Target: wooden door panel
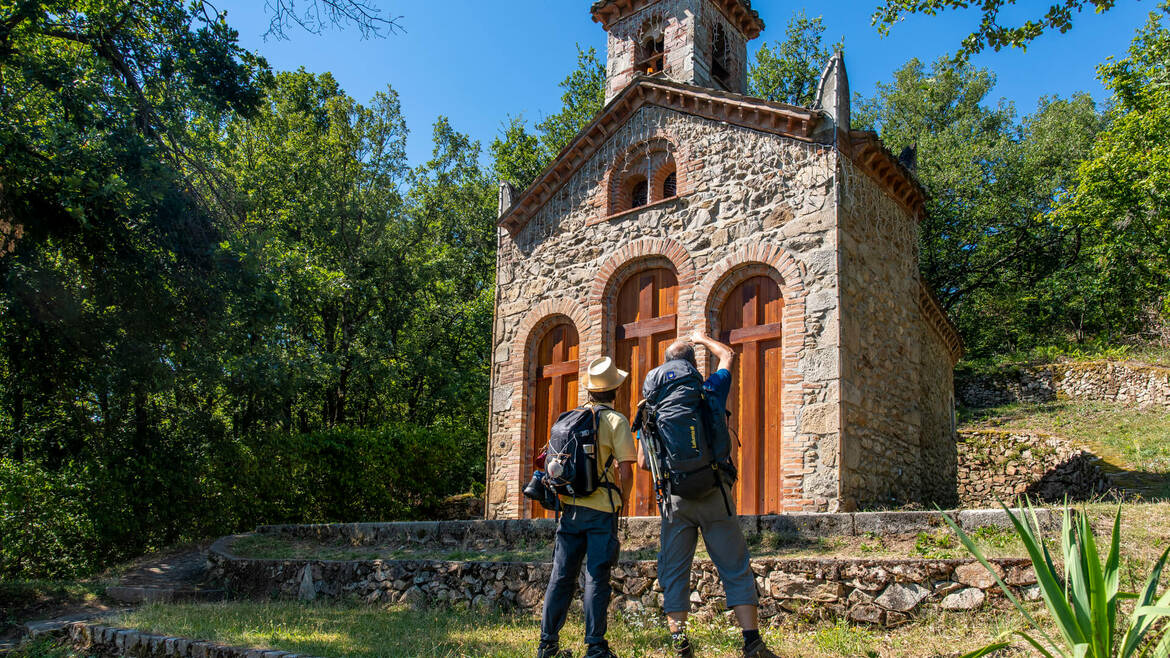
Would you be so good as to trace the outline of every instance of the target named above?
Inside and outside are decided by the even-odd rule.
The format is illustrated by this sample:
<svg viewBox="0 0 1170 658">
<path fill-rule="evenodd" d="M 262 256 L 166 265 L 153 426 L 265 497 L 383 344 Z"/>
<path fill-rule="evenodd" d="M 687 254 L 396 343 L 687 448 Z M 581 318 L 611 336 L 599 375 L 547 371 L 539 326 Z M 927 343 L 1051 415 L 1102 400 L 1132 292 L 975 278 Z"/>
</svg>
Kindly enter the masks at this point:
<svg viewBox="0 0 1170 658">
<path fill-rule="evenodd" d="M 578 375 L 579 335 L 572 324 L 560 324 L 550 329 L 541 340 L 534 354 L 536 361 L 533 365 L 534 379 L 529 388 L 534 404 L 530 423 L 531 431 L 525 455 L 525 467 L 522 471 L 522 486 L 528 482 L 534 469 L 534 459 L 547 444 L 552 426 L 562 413 L 577 406 L 578 396 Z M 529 506 L 531 518 L 546 518 L 552 514 L 533 501 Z"/>
<path fill-rule="evenodd" d="M 781 444 L 782 346 L 783 299 L 778 285 L 770 277 L 753 277 L 739 285 L 729 294 L 719 315 L 723 341 L 729 343 L 738 356 L 728 406 L 732 413 L 731 425 L 738 440 L 736 455 L 740 478 L 735 490 L 740 514 L 767 514 L 783 512 L 783 472 Z"/>
<path fill-rule="evenodd" d="M 677 307 L 678 287 L 676 275 L 668 269 L 653 269 L 635 274 L 624 283 L 619 291 L 615 311 L 615 358 L 619 368 L 631 372 L 627 384 L 620 389 L 615 407 L 632 421 L 636 414 L 637 404 L 641 399 L 641 386 L 649 370 L 661 364 L 666 349 L 677 335 Z M 623 514 L 635 516 L 650 516 L 658 514 L 650 474 L 640 469 L 636 469 L 635 483 L 630 496 L 624 503 Z M 617 327 L 624 327 L 626 331 L 618 332 Z"/>
</svg>

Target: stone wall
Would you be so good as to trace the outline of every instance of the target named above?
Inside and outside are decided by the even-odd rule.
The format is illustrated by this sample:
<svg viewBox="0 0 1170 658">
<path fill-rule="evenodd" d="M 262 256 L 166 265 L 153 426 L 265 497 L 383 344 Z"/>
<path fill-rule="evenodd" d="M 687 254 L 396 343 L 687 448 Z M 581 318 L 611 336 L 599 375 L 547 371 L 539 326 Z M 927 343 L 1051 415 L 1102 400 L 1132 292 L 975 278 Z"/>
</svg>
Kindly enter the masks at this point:
<svg viewBox="0 0 1170 658">
<path fill-rule="evenodd" d="M 264 650 L 230 646 L 178 637 L 159 635 L 132 629 L 127 629 L 87 623 L 74 623 L 68 629 L 68 643 L 74 649 L 83 652 L 85 656 L 95 658 L 118 658 L 131 655 L 136 658 L 312 658 L 306 655 L 276 650 Z"/>
<path fill-rule="evenodd" d="M 1140 408 L 1155 407 L 1170 407 L 1170 368 L 1129 362 L 1098 361 L 1094 362 L 1074 362 L 1007 368 L 994 374 L 980 373 L 960 373 L 956 378 L 956 392 L 960 403 L 968 407 L 981 408 L 1017 402 L 1041 403 L 1055 400 L 1058 396 L 1074 399 L 1113 402 Z"/>
<path fill-rule="evenodd" d="M 542 322 L 554 317 L 573 322 L 580 336 L 580 363 L 613 351 L 613 336 L 607 333 L 617 287 L 636 268 L 651 264 L 673 268 L 679 279 L 679 330 L 710 326 L 709 302 L 729 281 L 755 266 L 783 281 L 785 334 L 782 451 L 797 464 L 785 475 L 786 510 L 824 510 L 837 498 L 838 413 L 818 413 L 805 429 L 797 412 L 806 405 L 837 405 L 838 393 L 837 233 L 835 228 L 834 187 L 837 155 L 831 149 L 648 105 L 636 111 L 515 235 L 500 230 L 489 433 L 488 518 L 516 518 L 525 509 L 521 494 L 527 430 L 532 402 L 527 394 L 527 358 Z M 632 148 L 652 140 L 665 140 L 674 146 L 679 175 L 680 197 L 604 218 L 608 169 Z"/>
<path fill-rule="evenodd" d="M 370 603 L 392 603 L 418 606 L 461 604 L 480 609 L 502 608 L 539 611 L 552 565 L 546 564 L 407 561 L 338 562 L 291 560 L 243 560 L 212 550 L 213 573 L 235 594 L 264 598 L 281 597 L 307 600 L 357 598 Z M 766 558 L 753 560 L 763 619 L 787 613 L 844 618 L 857 622 L 893 626 L 906 622 L 927 606 L 961 611 L 980 608 L 989 597 L 1000 596 L 993 579 L 980 564 L 967 560 L 884 560 L 778 559 Z M 662 596 L 653 561 L 621 562 L 612 570 L 613 608 L 632 611 L 661 610 Z M 717 572 L 710 560 L 696 561 L 692 572 L 692 610 L 707 615 L 717 614 L 726 606 Z M 1000 559 L 992 562 L 1006 579 L 1025 598 L 1036 598 L 1035 575 L 1025 559 Z"/>
<path fill-rule="evenodd" d="M 1084 500 L 1109 491 L 1111 483 L 1101 468 L 1097 457 L 1062 438 L 1040 434 L 991 430 L 961 431 L 959 445 L 958 495 L 963 506 L 995 505 L 999 500 L 1010 505 L 1017 496 L 1026 495 L 1034 500 L 1057 503 L 1068 497 L 1074 500 Z"/>
<path fill-rule="evenodd" d="M 955 404 L 953 377 L 953 354 L 932 323 L 922 318 L 920 332 L 923 339 L 923 349 L 919 377 L 919 398 L 921 426 L 921 466 L 919 472 L 922 498 L 925 502 L 947 507 L 956 505 L 959 501 L 957 486 L 957 470 L 960 462 L 957 447 Z"/>
<path fill-rule="evenodd" d="M 949 368 L 951 364 L 927 364 L 923 350 L 923 323 L 918 305 L 917 218 L 883 191 L 872 179 L 845 160 L 842 169 L 840 220 L 843 414 L 844 420 L 842 486 L 845 500 L 860 507 L 901 504 L 923 501 L 923 403 L 938 399 L 935 395 L 924 400 L 921 373 L 932 366 Z"/>
</svg>

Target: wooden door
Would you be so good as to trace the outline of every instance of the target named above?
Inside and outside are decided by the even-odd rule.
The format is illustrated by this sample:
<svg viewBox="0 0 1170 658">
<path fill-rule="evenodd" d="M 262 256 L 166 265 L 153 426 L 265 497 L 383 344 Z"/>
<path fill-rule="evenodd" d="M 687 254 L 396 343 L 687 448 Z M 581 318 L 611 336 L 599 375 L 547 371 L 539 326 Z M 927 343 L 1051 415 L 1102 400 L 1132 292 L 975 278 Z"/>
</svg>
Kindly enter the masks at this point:
<svg viewBox="0 0 1170 658">
<path fill-rule="evenodd" d="M 783 300 L 778 284 L 769 277 L 761 276 L 746 280 L 731 292 L 719 314 L 722 341 L 732 346 L 737 355 L 728 407 L 732 413 L 731 427 L 738 437 L 737 465 L 740 472 L 736 492 L 740 514 L 774 514 L 783 512 L 781 451 L 782 325 Z"/>
<path fill-rule="evenodd" d="M 616 361 L 619 368 L 631 372 L 628 381 L 618 392 L 615 408 L 625 413 L 632 422 L 641 398 L 641 386 L 649 370 L 661 364 L 667 347 L 677 338 L 677 311 L 678 287 L 676 275 L 668 269 L 652 269 L 635 274 L 622 285 L 617 299 L 615 337 L 616 341 Z M 628 516 L 652 516 L 658 514 L 650 474 L 637 468 L 637 474 L 631 496 L 623 505 L 623 513 Z"/>
<path fill-rule="evenodd" d="M 530 423 L 532 429 L 522 476 L 522 486 L 527 484 L 534 470 L 534 459 L 547 445 L 552 425 L 563 412 L 576 407 L 578 402 L 579 342 L 578 334 L 573 324 L 562 324 L 554 327 L 541 339 L 536 352 L 535 376 L 530 393 L 534 401 L 533 416 Z M 531 518 L 547 518 L 552 514 L 535 502 L 530 501 Z"/>
</svg>

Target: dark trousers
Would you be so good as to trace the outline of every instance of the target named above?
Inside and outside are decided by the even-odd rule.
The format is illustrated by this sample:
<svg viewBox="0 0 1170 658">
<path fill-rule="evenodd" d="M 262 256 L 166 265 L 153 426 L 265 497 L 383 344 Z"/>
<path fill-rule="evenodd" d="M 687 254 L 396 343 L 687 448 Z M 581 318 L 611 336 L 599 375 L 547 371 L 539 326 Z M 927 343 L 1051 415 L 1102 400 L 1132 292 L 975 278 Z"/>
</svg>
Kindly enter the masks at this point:
<svg viewBox="0 0 1170 658">
<path fill-rule="evenodd" d="M 619 542 L 617 536 L 617 514 L 576 506 L 565 505 L 556 533 L 552 572 L 544 602 L 541 627 L 541 644 L 558 643 L 560 631 L 564 626 L 583 562 L 586 568 L 584 592 L 585 644 L 606 646 L 607 616 L 612 590 L 610 575 L 619 553 Z"/>
</svg>

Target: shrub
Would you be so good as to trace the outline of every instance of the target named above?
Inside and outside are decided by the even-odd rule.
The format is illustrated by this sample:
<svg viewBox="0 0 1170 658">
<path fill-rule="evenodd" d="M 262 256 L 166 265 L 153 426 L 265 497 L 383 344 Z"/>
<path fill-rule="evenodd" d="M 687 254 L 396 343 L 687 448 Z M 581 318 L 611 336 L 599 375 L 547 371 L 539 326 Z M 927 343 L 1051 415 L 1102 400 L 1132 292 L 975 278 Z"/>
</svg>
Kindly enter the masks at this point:
<svg viewBox="0 0 1170 658">
<path fill-rule="evenodd" d="M 70 577 L 90 570 L 95 546 L 95 527 L 84 506 L 90 495 L 70 474 L 48 472 L 37 464 L 0 458 L 0 578 L 47 578 Z"/>
</svg>

